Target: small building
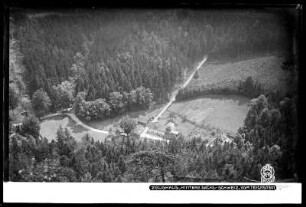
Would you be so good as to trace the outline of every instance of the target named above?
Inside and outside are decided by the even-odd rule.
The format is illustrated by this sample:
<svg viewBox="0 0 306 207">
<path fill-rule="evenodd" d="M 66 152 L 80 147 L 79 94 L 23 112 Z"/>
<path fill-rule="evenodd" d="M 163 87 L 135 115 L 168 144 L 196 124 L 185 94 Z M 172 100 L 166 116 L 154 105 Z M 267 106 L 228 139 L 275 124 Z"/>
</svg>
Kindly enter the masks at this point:
<svg viewBox="0 0 306 207">
<path fill-rule="evenodd" d="M 127 134 L 124 132 L 120 132 L 120 135 L 126 137 L 127 137 Z"/>
<path fill-rule="evenodd" d="M 151 129 L 149 128 L 147 132 L 149 134 L 155 135 L 161 137 L 165 136 L 164 135 L 164 132 L 153 129 Z"/>
<path fill-rule="evenodd" d="M 141 126 L 146 126 L 149 120 L 147 117 L 140 115 L 138 119 L 138 124 L 143 125 Z"/>
<path fill-rule="evenodd" d="M 175 124 L 173 122 L 169 122 L 167 125 L 167 127 L 170 127 L 170 133 L 176 135 L 180 133 L 176 130 Z"/>
<path fill-rule="evenodd" d="M 66 109 L 62 109 L 61 112 L 62 113 L 69 113 L 71 109 L 72 108 L 64 108 Z"/>
<path fill-rule="evenodd" d="M 21 114 L 23 116 L 28 116 L 28 111 L 22 111 Z"/>
<path fill-rule="evenodd" d="M 225 145 L 223 144 L 228 143 L 232 143 L 232 139 L 228 137 L 228 134 L 224 133 L 220 133 L 222 134 L 215 135 L 214 134 L 215 138 L 211 140 L 211 141 L 206 144 L 207 148 L 208 146 L 212 147 L 216 145 L 217 144 Z"/>
<path fill-rule="evenodd" d="M 12 125 L 13 129 L 17 130 L 15 131 L 20 131 L 23 125 L 23 123 L 16 123 L 18 124 L 14 124 Z"/>
<path fill-rule="evenodd" d="M 224 143 L 231 143 L 232 141 L 228 136 L 227 134 L 223 133 L 222 133 L 220 137 L 220 140 L 223 146 Z"/>
<path fill-rule="evenodd" d="M 231 139 L 234 139 L 237 135 L 235 133 L 229 132 L 225 134 L 227 135 L 227 137 Z"/>
</svg>

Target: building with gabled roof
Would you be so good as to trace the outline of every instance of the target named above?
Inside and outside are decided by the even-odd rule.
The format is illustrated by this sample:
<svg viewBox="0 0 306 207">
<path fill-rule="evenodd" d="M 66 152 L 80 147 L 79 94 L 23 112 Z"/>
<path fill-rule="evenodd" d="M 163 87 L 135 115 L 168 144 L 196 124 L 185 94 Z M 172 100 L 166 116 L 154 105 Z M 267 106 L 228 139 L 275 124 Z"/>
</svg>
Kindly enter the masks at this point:
<svg viewBox="0 0 306 207">
<path fill-rule="evenodd" d="M 170 133 L 176 135 L 180 133 L 176 130 L 175 124 L 172 122 L 168 122 L 167 127 L 170 127 Z"/>
</svg>

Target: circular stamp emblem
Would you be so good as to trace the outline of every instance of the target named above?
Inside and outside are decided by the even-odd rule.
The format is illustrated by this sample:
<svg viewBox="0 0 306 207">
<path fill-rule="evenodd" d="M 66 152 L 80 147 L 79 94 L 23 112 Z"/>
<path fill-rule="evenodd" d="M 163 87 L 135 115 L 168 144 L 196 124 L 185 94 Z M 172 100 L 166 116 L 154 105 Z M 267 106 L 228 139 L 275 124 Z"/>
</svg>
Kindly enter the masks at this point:
<svg viewBox="0 0 306 207">
<path fill-rule="evenodd" d="M 261 168 L 261 182 L 265 182 L 263 183 L 270 182 L 274 182 L 275 180 L 275 175 L 274 177 L 275 172 L 273 167 L 269 164 L 267 164 Z"/>
</svg>

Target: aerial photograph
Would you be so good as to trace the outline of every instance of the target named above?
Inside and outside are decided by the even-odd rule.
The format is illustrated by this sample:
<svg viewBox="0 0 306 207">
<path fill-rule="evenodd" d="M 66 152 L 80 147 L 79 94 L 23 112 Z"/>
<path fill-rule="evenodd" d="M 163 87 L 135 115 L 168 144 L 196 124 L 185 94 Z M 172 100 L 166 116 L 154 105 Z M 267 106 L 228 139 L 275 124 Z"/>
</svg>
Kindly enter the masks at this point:
<svg viewBox="0 0 306 207">
<path fill-rule="evenodd" d="M 299 137 L 298 110 L 299 95 L 298 90 L 299 69 L 298 60 L 298 16 L 295 8 L 202 9 L 188 8 L 159 9 L 155 8 L 133 8 L 31 9 L 11 8 L 9 13 L 8 48 L 8 147 L 8 180 L 14 182 L 41 182 L 146 183 L 199 183 L 298 182 L 301 176 L 298 172 L 297 156 L 296 151 Z"/>
</svg>

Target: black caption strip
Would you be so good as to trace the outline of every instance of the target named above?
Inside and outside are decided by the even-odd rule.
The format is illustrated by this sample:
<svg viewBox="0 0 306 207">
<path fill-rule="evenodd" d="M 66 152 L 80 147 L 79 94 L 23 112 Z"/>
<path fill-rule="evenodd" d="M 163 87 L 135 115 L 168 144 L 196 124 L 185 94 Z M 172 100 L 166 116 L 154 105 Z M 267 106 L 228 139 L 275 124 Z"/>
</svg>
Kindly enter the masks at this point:
<svg viewBox="0 0 306 207">
<path fill-rule="evenodd" d="M 151 190 L 276 190 L 276 186 L 274 185 L 150 185 L 149 188 Z"/>
</svg>

